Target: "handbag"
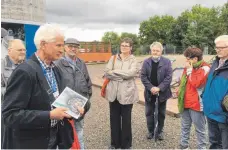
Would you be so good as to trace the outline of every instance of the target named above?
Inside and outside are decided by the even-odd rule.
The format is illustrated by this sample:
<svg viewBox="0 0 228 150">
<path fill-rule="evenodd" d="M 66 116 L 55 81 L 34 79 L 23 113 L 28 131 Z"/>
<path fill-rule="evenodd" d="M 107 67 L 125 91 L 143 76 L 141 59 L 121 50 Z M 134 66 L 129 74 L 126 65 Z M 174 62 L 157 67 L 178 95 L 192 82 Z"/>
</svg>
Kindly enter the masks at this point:
<svg viewBox="0 0 228 150">
<path fill-rule="evenodd" d="M 105 78 L 101 89 L 101 96 L 105 98 L 106 92 L 106 88 L 108 84 L 110 81 L 109 79 Z M 116 55 L 114 55 L 112 66 L 112 71 L 114 69 L 114 65 L 116 60 Z"/>
</svg>

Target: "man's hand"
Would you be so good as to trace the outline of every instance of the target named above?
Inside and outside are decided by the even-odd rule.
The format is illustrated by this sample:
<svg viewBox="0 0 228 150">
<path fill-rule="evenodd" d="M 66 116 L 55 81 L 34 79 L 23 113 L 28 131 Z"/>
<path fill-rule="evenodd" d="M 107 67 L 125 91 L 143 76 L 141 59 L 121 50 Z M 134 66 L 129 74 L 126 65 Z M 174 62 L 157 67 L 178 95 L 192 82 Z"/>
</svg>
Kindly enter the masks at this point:
<svg viewBox="0 0 228 150">
<path fill-rule="evenodd" d="M 157 87 L 153 87 L 152 89 L 151 87 L 151 92 L 153 95 L 157 95 L 159 93 L 160 89 Z"/>
<path fill-rule="evenodd" d="M 50 111 L 50 119 L 62 120 L 64 118 L 71 118 L 71 116 L 64 112 L 68 110 L 69 109 L 58 107 L 60 108 L 56 108 Z"/>
<path fill-rule="evenodd" d="M 85 110 L 83 109 L 85 108 L 81 107 L 76 103 L 75 104 L 76 106 L 81 115 L 83 115 Z"/>
</svg>

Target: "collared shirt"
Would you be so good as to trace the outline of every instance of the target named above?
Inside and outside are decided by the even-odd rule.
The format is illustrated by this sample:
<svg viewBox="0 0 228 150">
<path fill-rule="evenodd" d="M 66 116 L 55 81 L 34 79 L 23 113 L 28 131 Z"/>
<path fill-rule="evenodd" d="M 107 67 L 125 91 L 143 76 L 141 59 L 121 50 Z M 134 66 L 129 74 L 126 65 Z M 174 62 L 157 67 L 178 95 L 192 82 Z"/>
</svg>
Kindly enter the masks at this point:
<svg viewBox="0 0 228 150">
<path fill-rule="evenodd" d="M 216 69 L 216 70 L 222 67 L 225 63 L 227 59 L 222 60 L 224 59 L 220 59 L 219 62 L 219 64 L 217 68 Z"/>
<path fill-rule="evenodd" d="M 59 94 L 58 86 L 57 83 L 53 69 L 54 65 L 52 61 L 50 65 L 48 65 L 40 59 L 38 55 L 36 53 L 35 55 L 37 58 L 40 64 L 43 71 L 45 77 L 49 85 L 52 90 L 52 92 L 55 98 L 57 98 L 57 97 Z M 51 122 L 51 127 L 53 127 L 57 124 L 57 120 L 52 119 Z M 52 108 L 53 110 L 53 107 Z"/>
</svg>

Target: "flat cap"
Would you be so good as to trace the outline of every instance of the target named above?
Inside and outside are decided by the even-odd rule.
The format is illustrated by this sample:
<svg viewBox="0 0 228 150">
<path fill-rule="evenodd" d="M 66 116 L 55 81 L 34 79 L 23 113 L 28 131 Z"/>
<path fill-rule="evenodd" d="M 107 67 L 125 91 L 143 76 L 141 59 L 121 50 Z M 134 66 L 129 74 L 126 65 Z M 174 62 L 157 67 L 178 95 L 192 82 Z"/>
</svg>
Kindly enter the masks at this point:
<svg viewBox="0 0 228 150">
<path fill-rule="evenodd" d="M 80 45 L 80 43 L 77 39 L 73 38 L 68 38 L 65 40 L 65 44 L 73 44 Z"/>
</svg>

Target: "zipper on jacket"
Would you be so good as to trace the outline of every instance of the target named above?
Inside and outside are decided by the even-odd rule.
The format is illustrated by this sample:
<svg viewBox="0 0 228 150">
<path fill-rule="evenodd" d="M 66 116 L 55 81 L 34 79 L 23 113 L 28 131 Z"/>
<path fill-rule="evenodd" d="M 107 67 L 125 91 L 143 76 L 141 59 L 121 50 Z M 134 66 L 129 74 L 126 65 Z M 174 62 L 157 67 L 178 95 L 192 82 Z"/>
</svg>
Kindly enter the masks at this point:
<svg viewBox="0 0 228 150">
<path fill-rule="evenodd" d="M 117 93 L 118 93 L 119 81 L 116 82 L 118 82 L 117 85 Z M 121 64 L 121 69 L 122 71 L 123 63 L 122 59 L 121 58 L 122 66 Z M 117 98 L 117 95 L 116 96 Z"/>
</svg>

